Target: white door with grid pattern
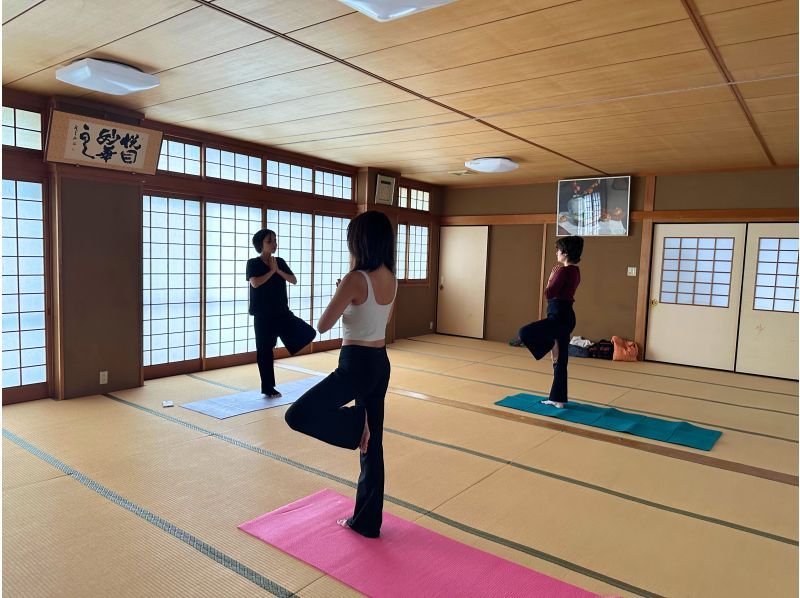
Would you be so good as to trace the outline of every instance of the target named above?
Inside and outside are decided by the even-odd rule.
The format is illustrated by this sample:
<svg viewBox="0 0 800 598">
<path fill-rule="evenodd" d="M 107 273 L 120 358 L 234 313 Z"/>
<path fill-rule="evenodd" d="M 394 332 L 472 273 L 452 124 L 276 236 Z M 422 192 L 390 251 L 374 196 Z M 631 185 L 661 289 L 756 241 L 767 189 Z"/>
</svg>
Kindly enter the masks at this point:
<svg viewBox="0 0 800 598">
<path fill-rule="evenodd" d="M 742 301 L 736 365 L 736 371 L 793 379 L 798 379 L 798 278 L 798 228 L 796 223 L 755 223 L 748 225 L 746 255 L 742 293 Z"/>
<path fill-rule="evenodd" d="M 655 226 L 651 279 L 650 303 L 645 357 L 650 360 L 728 370 L 734 370 L 746 229 L 746 224 L 660 224 Z"/>
<path fill-rule="evenodd" d="M 440 247 L 439 280 L 436 329 L 438 333 L 478 338 L 483 338 L 484 330 L 487 257 L 488 253 L 488 226 L 441 226 L 440 231 Z"/>
</svg>

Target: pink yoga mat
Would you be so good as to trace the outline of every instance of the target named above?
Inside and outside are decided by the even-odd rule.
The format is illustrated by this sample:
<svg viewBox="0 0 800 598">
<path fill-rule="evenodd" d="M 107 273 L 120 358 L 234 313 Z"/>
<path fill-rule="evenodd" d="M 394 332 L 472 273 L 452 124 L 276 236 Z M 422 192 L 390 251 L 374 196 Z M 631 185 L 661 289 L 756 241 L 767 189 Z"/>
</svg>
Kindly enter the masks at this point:
<svg viewBox="0 0 800 598">
<path fill-rule="evenodd" d="M 368 539 L 336 524 L 336 520 L 353 514 L 354 501 L 327 488 L 238 526 L 244 531 L 309 564 L 368 596 L 379 597 L 439 596 L 478 597 L 514 597 L 583 598 L 597 595 L 461 543 L 385 512 L 380 539 Z"/>
</svg>

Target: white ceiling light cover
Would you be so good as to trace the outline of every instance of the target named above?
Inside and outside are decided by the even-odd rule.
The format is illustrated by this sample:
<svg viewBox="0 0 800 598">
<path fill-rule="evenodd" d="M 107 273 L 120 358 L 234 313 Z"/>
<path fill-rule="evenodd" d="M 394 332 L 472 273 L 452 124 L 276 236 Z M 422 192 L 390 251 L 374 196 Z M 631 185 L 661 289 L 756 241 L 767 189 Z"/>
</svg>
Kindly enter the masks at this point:
<svg viewBox="0 0 800 598">
<path fill-rule="evenodd" d="M 90 58 L 84 58 L 56 71 L 56 78 L 60 81 L 83 88 L 114 95 L 124 95 L 153 88 L 159 85 L 159 77 L 145 73 L 131 66 L 115 62 Z"/>
<path fill-rule="evenodd" d="M 489 173 L 497 173 L 513 171 L 520 166 L 510 159 L 503 157 L 481 157 L 465 162 L 465 166 L 470 169 L 478 172 Z"/>
<path fill-rule="evenodd" d="M 456 0 L 339 0 L 343 3 L 359 11 L 373 19 L 382 22 L 389 21 L 434 8 L 454 2 Z"/>
</svg>

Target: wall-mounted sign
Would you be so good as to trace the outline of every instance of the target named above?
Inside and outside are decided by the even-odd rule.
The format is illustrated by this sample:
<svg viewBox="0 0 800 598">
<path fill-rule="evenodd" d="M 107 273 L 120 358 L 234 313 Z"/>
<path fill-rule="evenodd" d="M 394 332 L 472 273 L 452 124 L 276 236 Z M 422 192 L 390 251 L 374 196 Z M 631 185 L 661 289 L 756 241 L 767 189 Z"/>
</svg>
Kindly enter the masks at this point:
<svg viewBox="0 0 800 598">
<path fill-rule="evenodd" d="M 395 178 L 378 174 L 377 177 L 375 199 L 375 204 L 389 205 L 389 206 L 393 205 L 395 182 Z"/>
<path fill-rule="evenodd" d="M 160 152 L 162 133 L 155 130 L 57 111 L 53 111 L 47 142 L 46 160 L 71 164 L 76 164 L 138 173 L 155 174 Z"/>
</svg>

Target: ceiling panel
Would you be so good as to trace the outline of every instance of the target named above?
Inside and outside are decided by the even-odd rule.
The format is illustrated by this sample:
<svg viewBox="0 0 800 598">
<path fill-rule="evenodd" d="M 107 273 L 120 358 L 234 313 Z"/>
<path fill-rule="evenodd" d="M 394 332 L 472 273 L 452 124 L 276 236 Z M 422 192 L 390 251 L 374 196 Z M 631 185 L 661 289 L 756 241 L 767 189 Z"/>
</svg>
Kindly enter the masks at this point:
<svg viewBox="0 0 800 598">
<path fill-rule="evenodd" d="M 433 154 L 448 155 L 448 151 L 452 148 L 463 148 L 468 146 L 475 149 L 485 146 L 487 152 L 490 145 L 495 145 L 504 143 L 515 146 L 522 145 L 528 145 L 503 133 L 484 129 L 481 133 L 468 134 L 405 140 L 391 143 L 371 144 L 347 144 L 343 142 L 322 142 L 295 144 L 293 148 L 304 153 L 312 153 L 316 151 L 334 149 L 348 155 L 400 155 L 416 154 L 428 156 Z"/>
<path fill-rule="evenodd" d="M 788 93 L 790 94 L 773 95 L 758 97 L 747 100 L 747 105 L 749 106 L 752 113 L 769 112 L 788 110 L 796 110 L 798 103 L 798 93 Z"/>
<path fill-rule="evenodd" d="M 297 0 L 216 0 L 214 4 L 245 18 L 266 26 L 281 33 L 287 33 L 308 27 L 312 25 L 353 13 L 353 9 L 336 0 L 304 0 L 299 6 Z"/>
<path fill-rule="evenodd" d="M 344 127 L 338 122 L 332 121 L 327 125 L 333 128 L 299 134 L 280 135 L 277 131 L 266 134 L 263 138 L 271 145 L 289 145 L 300 142 L 342 139 L 363 139 L 365 143 L 389 139 L 388 135 L 395 135 L 405 138 L 416 138 L 422 134 L 437 136 L 444 129 L 458 133 L 468 131 L 470 126 L 477 127 L 481 132 L 486 130 L 485 126 L 474 123 L 473 119 L 453 115 L 449 110 L 441 114 L 416 118 L 411 118 L 388 120 L 377 124 L 369 125 Z"/>
<path fill-rule="evenodd" d="M 2 4 L 2 14 L 3 24 L 18 16 L 25 11 L 31 8 L 43 0 L 4 0 Z"/>
<path fill-rule="evenodd" d="M 702 41 L 689 21 L 680 21 L 646 28 L 514 55 L 419 76 L 399 79 L 398 83 L 430 96 L 434 96 L 571 72 L 591 73 L 594 69 L 609 65 L 630 63 L 645 59 L 703 49 Z"/>
<path fill-rule="evenodd" d="M 715 13 L 728 11 L 771 2 L 775 0 L 694 0 L 694 3 L 701 15 L 707 15 Z"/>
<path fill-rule="evenodd" d="M 179 121 L 185 126 L 220 132 L 234 131 L 241 128 L 326 115 L 334 115 L 362 108 L 401 103 L 412 98 L 409 94 L 382 83 L 377 83 L 351 89 L 267 105 L 260 105 L 218 115 L 193 118 Z M 162 106 L 152 108 L 153 118 L 159 119 Z"/>
<path fill-rule="evenodd" d="M 768 159 L 755 139 L 752 129 L 746 127 L 714 131 L 713 135 L 706 132 L 663 135 L 644 135 L 627 139 L 596 139 L 588 141 L 577 138 L 544 138 L 543 142 L 558 150 L 569 146 L 572 156 L 600 167 L 609 172 L 647 172 L 657 168 L 675 170 L 702 170 L 712 168 L 722 168 L 727 163 L 730 167 L 751 166 L 769 166 Z"/>
<path fill-rule="evenodd" d="M 89 5 L 81 0 L 60 0 L 44 2 L 3 26 L 3 84 L 9 83 L 40 70 L 65 61 L 124 36 L 189 10 L 199 10 L 198 4 L 190 0 L 130 0 L 123 2 L 93 2 Z M 80 15 L 78 34 L 75 27 L 66 27 L 67 23 L 76 24 L 76 15 Z"/>
<path fill-rule="evenodd" d="M 715 44 L 718 46 L 798 33 L 798 4 L 796 0 L 778 0 L 776 1 L 724 12 L 708 15 L 704 19 Z"/>
<path fill-rule="evenodd" d="M 284 136 L 292 134 L 305 135 L 349 127 L 381 127 L 384 123 L 388 123 L 388 128 L 393 128 L 393 122 L 416 118 L 433 118 L 452 119 L 452 112 L 423 100 L 409 100 L 400 102 L 357 109 L 340 111 L 325 115 L 306 117 L 300 116 L 286 121 L 229 130 L 224 134 L 237 136 L 243 139 L 268 139 L 274 136 Z"/>
<path fill-rule="evenodd" d="M 236 14 L 231 15 L 191 0 L 133 0 L 117 2 L 6 0 L 4 18 L 20 15 L 3 26 L 4 79 L 12 88 L 47 95 L 74 95 L 143 112 L 148 118 L 353 165 L 391 168 L 424 181 L 453 185 L 498 184 L 594 174 L 590 168 L 531 145 L 536 143 L 607 172 L 643 172 L 767 166 L 768 161 L 753 129 L 689 17 L 682 0 L 463 0 L 390 23 L 378 23 L 334 0 L 278 0 L 217 0 L 217 5 Z M 797 0 L 693 0 L 772 154 L 781 165 L 797 163 Z M 121 98 L 98 94 L 56 82 L 55 68 L 84 55 L 127 62 L 160 75 L 160 87 Z M 521 163 L 517 171 L 501 175 L 453 176 L 450 171 L 463 170 L 463 160 L 492 153 L 508 155 Z M 273 36 L 247 19 L 304 42 L 310 48 Z M 391 79 L 414 93 L 386 84 L 381 78 Z M 80 22 L 80 35 L 62 25 Z M 363 72 L 340 63 L 343 59 L 371 72 Z"/>
<path fill-rule="evenodd" d="M 397 20 L 381 23 L 357 12 L 295 32 L 293 37 L 342 58 L 348 58 L 457 31 L 475 28 L 486 23 L 500 21 L 516 16 L 532 13 L 551 7 L 569 3 L 575 0 L 500 0 L 489 2 L 485 0 L 460 0 L 456 3 Z"/>
<path fill-rule="evenodd" d="M 687 18 L 679 0 L 662 0 L 652 3 L 633 3 L 628 0 L 584 0 L 493 23 L 424 40 L 353 58 L 351 62 L 389 79 L 414 76 L 520 53 L 607 35 Z"/>
<path fill-rule="evenodd" d="M 482 89 L 445 95 L 436 98 L 451 106 L 480 117 L 546 106 L 566 106 L 595 102 L 636 95 L 649 95 L 725 83 L 710 57 L 701 51 L 640 61 L 624 65 L 613 65 L 596 69 L 589 73 L 570 73 Z"/>
<path fill-rule="evenodd" d="M 617 98 L 605 101 L 591 100 L 584 103 L 578 102 L 568 103 L 564 106 L 554 105 L 531 109 L 488 118 L 485 120 L 502 128 L 510 128 L 530 125 L 565 122 L 612 118 L 618 115 L 634 115 L 640 113 L 647 113 L 646 118 L 658 118 L 661 113 L 666 113 L 675 108 L 694 108 L 701 112 L 708 109 L 703 106 L 732 100 L 733 96 L 727 86 L 716 86 L 688 91 L 674 91 L 669 93 Z"/>
<path fill-rule="evenodd" d="M 148 117 L 178 122 L 195 118 L 206 118 L 213 115 L 225 115 L 260 108 L 268 110 L 268 106 L 323 96 L 332 92 L 342 92 L 337 95 L 346 94 L 348 89 L 367 86 L 378 95 L 384 86 L 374 83 L 374 79 L 337 63 L 336 62 L 261 79 L 154 105 L 147 110 Z"/>
<path fill-rule="evenodd" d="M 795 103 L 793 109 L 783 110 L 773 110 L 762 112 L 754 112 L 753 116 L 766 140 L 766 141 L 778 164 L 787 165 L 794 165 L 798 163 L 798 124 L 797 97 L 795 94 L 794 99 Z"/>
<path fill-rule="evenodd" d="M 787 74 L 796 76 L 798 71 L 798 34 L 793 34 L 774 38 L 732 44 L 720 47 L 719 51 L 726 66 L 733 76 L 735 80 L 740 81 Z"/>
<path fill-rule="evenodd" d="M 411 147 L 422 149 L 433 147 L 447 147 L 439 144 L 441 140 L 456 140 L 465 139 L 475 143 L 500 139 L 509 139 L 510 137 L 504 133 L 492 130 L 481 124 L 470 120 L 434 126 L 383 132 L 374 134 L 366 134 L 346 136 L 331 136 L 327 138 L 311 139 L 304 141 L 295 141 L 275 145 L 288 149 L 303 147 L 302 151 L 341 148 L 372 148 L 376 151 L 386 150 L 391 151 L 402 151 Z"/>
<path fill-rule="evenodd" d="M 707 131 L 712 134 L 715 130 L 732 127 L 747 127 L 747 121 L 738 103 L 732 100 L 725 102 L 657 111 L 652 111 L 608 117 L 529 126 L 509 129 L 513 132 L 528 139 L 536 140 L 555 135 L 565 135 L 578 134 L 584 136 L 590 135 L 594 138 L 624 138 L 640 135 L 666 135 L 671 133 Z"/>
</svg>

